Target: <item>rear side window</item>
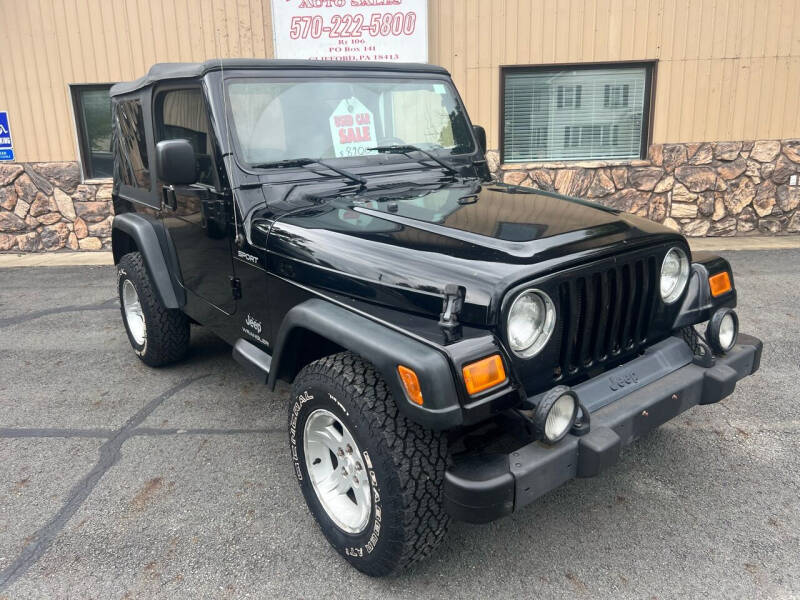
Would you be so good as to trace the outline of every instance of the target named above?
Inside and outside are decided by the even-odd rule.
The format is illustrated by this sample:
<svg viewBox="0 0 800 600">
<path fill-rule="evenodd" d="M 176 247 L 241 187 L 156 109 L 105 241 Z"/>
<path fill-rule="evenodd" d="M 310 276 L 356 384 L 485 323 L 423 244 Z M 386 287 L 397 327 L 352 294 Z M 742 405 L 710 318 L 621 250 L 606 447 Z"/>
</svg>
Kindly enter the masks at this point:
<svg viewBox="0 0 800 600">
<path fill-rule="evenodd" d="M 139 100 L 124 100 L 114 104 L 115 152 L 115 177 L 121 184 L 139 188 L 150 189 L 150 177 L 144 127 L 144 122 L 141 103 Z"/>
<path fill-rule="evenodd" d="M 197 162 L 198 183 L 214 186 L 214 142 L 210 122 L 203 95 L 199 88 L 167 91 L 159 95 L 156 103 L 157 111 L 157 141 L 176 139 L 186 139 L 191 143 L 194 149 Z"/>
</svg>

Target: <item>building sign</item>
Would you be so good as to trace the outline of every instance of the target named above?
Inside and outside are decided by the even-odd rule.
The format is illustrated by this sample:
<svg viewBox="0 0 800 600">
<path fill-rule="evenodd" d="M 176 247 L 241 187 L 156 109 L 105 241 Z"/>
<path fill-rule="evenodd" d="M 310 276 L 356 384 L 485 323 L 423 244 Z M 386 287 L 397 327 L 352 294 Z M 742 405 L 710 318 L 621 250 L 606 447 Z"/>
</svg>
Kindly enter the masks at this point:
<svg viewBox="0 0 800 600">
<path fill-rule="evenodd" d="M 343 60 L 419 62 L 428 62 L 427 0 L 271 0 L 275 57 L 286 59 Z"/>
<path fill-rule="evenodd" d="M 12 141 L 8 117 L 8 113 L 5 111 L 0 111 L 0 161 L 14 161 L 14 154 L 12 145 Z"/>
</svg>

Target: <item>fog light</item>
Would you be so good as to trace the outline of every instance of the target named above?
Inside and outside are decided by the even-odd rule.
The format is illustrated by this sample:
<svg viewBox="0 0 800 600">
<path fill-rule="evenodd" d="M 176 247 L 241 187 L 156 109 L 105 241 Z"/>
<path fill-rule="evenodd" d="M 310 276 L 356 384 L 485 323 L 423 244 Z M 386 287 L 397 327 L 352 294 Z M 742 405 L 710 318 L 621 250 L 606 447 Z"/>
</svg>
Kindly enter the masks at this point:
<svg viewBox="0 0 800 600">
<path fill-rule="evenodd" d="M 566 386 L 559 386 L 547 392 L 537 406 L 534 417 L 534 426 L 539 436 L 549 443 L 556 443 L 564 437 L 572 426 L 576 418 L 579 404 L 576 394 Z"/>
<path fill-rule="evenodd" d="M 734 310 L 727 308 L 717 310 L 709 321 L 706 332 L 706 339 L 711 346 L 715 353 L 721 354 L 730 351 L 735 344 L 737 339 L 739 326 L 738 317 Z"/>
</svg>

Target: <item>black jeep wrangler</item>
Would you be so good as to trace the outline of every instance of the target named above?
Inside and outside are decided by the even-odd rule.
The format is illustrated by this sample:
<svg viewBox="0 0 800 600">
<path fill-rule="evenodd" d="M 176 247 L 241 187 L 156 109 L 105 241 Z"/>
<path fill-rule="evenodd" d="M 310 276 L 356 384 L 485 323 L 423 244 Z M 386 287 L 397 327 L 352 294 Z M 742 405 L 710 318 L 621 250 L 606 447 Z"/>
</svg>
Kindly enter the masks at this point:
<svg viewBox="0 0 800 600">
<path fill-rule="evenodd" d="M 759 368 L 761 341 L 738 332 L 734 282 L 729 263 L 716 255 L 692 253 L 683 237 L 661 225 L 589 202 L 493 181 L 485 162 L 485 131 L 472 124 L 446 70 L 431 65 L 260 60 L 215 60 L 200 64 L 155 64 L 144 78 L 112 87 L 114 138 L 113 248 L 123 320 L 131 344 L 141 360 L 154 367 L 181 359 L 190 343 L 190 324 L 205 325 L 232 345 L 234 359 L 272 389 L 280 379 L 293 384 L 288 406 L 289 453 L 306 502 L 330 543 L 356 568 L 371 575 L 386 575 L 427 555 L 441 542 L 450 519 L 484 523 L 515 511 L 574 477 L 592 477 L 617 460 L 622 447 L 694 405 L 715 403 L 733 392 L 736 382 Z"/>
</svg>

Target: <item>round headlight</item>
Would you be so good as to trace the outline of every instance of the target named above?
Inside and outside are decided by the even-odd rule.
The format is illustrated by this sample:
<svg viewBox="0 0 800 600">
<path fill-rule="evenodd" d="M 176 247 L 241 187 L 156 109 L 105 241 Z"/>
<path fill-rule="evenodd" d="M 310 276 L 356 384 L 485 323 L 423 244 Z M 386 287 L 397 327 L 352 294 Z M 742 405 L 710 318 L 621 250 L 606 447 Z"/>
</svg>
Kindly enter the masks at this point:
<svg viewBox="0 0 800 600">
<path fill-rule="evenodd" d="M 540 437 L 549 443 L 556 443 L 566 435 L 574 424 L 578 411 L 579 404 L 575 393 L 566 386 L 559 386 L 549 391 L 540 401 L 536 408 L 534 416 L 534 425 Z"/>
<path fill-rule="evenodd" d="M 507 321 L 507 336 L 511 350 L 518 356 L 524 358 L 532 357 L 542 349 L 552 335 L 555 325 L 556 317 L 554 304 L 547 294 L 539 290 L 532 289 L 519 294 L 513 303 L 509 311 Z"/>
<path fill-rule="evenodd" d="M 663 301 L 668 304 L 675 302 L 682 294 L 688 281 L 690 268 L 688 258 L 685 252 L 679 248 L 675 247 L 667 252 L 662 264 L 660 280 L 660 291 Z"/>
<path fill-rule="evenodd" d="M 709 321 L 706 333 L 706 338 L 714 351 L 718 354 L 726 353 L 732 349 L 736 342 L 738 335 L 738 316 L 734 310 L 727 308 L 722 308 L 714 313 Z"/>
</svg>

